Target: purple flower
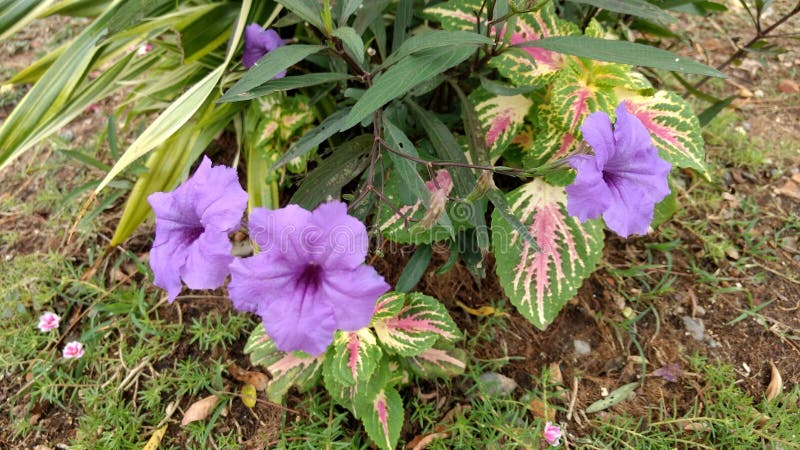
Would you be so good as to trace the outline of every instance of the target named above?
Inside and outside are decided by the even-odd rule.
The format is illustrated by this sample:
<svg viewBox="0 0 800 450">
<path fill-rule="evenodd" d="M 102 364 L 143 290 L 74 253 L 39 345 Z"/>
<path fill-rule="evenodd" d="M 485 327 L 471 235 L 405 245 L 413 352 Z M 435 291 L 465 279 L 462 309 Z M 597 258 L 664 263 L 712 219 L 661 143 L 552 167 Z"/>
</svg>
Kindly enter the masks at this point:
<svg viewBox="0 0 800 450">
<path fill-rule="evenodd" d="M 67 359 L 77 359 L 82 357 L 85 353 L 84 349 L 83 344 L 77 341 L 73 341 L 66 344 L 63 350 L 63 357 Z"/>
<path fill-rule="evenodd" d="M 364 264 L 368 248 L 368 237 L 365 225 L 347 214 L 346 204 L 334 201 L 320 205 L 312 213 L 294 204 L 274 211 L 256 207 L 251 214 L 249 224 L 250 236 L 259 246 L 261 252 L 252 257 L 237 260 L 231 264 L 232 279 L 228 287 L 231 300 L 237 309 L 258 314 L 262 317 L 265 329 L 280 350 L 287 352 L 301 350 L 312 355 L 321 355 L 332 341 L 334 332 L 338 329 L 353 331 L 366 327 L 371 319 L 376 299 L 391 288 L 373 268 Z"/>
<path fill-rule="evenodd" d="M 548 421 L 545 425 L 543 432 L 543 436 L 549 445 L 556 447 L 560 445 L 560 440 L 562 436 L 562 432 L 560 428 Z"/>
<path fill-rule="evenodd" d="M 279 47 L 284 45 L 283 41 L 280 37 L 277 32 L 271 29 L 264 30 L 260 25 L 254 23 L 247 26 L 245 30 L 245 41 L 242 61 L 245 68 L 249 68 L 256 64 L 263 56 Z M 286 75 L 286 71 L 283 71 L 273 78 L 275 79 L 282 78 Z"/>
<path fill-rule="evenodd" d="M 639 119 L 628 113 L 623 101 L 616 110 L 617 119 L 613 131 L 608 114 L 597 111 L 586 118 L 581 128 L 584 138 L 594 149 L 594 155 L 575 155 L 568 158 L 569 165 L 578 171 L 574 183 L 566 187 L 568 213 L 579 218 L 582 222 L 602 215 L 608 227 L 623 238 L 633 234 L 645 234 L 653 217 L 655 204 L 670 194 L 667 178 L 671 165 L 659 157 L 657 149 L 653 146 L 649 133 Z"/>
<path fill-rule="evenodd" d="M 233 260 L 228 233 L 238 229 L 247 203 L 247 194 L 240 186 L 236 170 L 223 166 L 212 167 L 209 159 L 205 156 L 196 172 L 171 193 L 158 192 L 150 195 L 148 200 L 156 215 L 156 236 L 150 255 L 150 265 L 154 274 L 154 285 L 166 289 L 171 303 L 180 292 L 182 279 L 190 289 L 213 289 L 222 285 L 230 272 L 229 265 Z"/>
<path fill-rule="evenodd" d="M 50 312 L 46 312 L 41 315 L 39 319 L 38 328 L 43 332 L 47 332 L 52 330 L 58 328 L 60 321 L 60 317 L 54 313 Z"/>
</svg>

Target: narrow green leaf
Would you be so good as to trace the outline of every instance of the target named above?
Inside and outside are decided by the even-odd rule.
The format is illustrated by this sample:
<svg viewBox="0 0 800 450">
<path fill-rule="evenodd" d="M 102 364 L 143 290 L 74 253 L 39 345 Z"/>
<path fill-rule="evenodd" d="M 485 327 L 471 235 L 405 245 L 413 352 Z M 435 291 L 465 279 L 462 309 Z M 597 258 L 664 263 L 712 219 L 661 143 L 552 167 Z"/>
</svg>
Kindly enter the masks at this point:
<svg viewBox="0 0 800 450">
<path fill-rule="evenodd" d="M 350 17 L 362 4 L 364 0 L 344 0 L 336 4 L 341 6 L 341 11 L 339 19 L 341 25 L 346 25 Z"/>
<path fill-rule="evenodd" d="M 571 2 L 590 5 L 613 12 L 640 17 L 658 22 L 667 23 L 676 22 L 677 20 L 662 9 L 644 0 L 567 0 Z"/>
<path fill-rule="evenodd" d="M 318 45 L 288 45 L 280 47 L 269 53 L 258 61 L 255 65 L 250 68 L 241 79 L 222 96 L 221 101 L 234 101 L 237 97 L 246 93 L 272 80 L 277 74 L 304 59 L 310 55 L 318 52 L 326 48 Z"/>
<path fill-rule="evenodd" d="M 12 35 L 35 19 L 39 15 L 53 4 L 55 0 L 20 0 L 8 2 L 11 5 L 3 5 L 2 11 L 0 11 L 0 41 L 4 41 Z"/>
<path fill-rule="evenodd" d="M 90 166 L 100 170 L 100 171 L 105 172 L 109 170 L 110 166 L 96 159 L 91 157 L 80 151 L 74 150 L 60 150 L 60 152 L 88 166 Z"/>
<path fill-rule="evenodd" d="M 495 211 L 504 219 L 508 222 L 515 231 L 520 234 L 534 252 L 542 252 L 536 240 L 532 235 L 529 230 L 520 220 L 520 219 L 513 215 L 502 191 L 496 188 L 492 188 L 487 191 L 487 197 L 494 206 Z"/>
<path fill-rule="evenodd" d="M 341 109 L 330 115 L 325 119 L 315 128 L 304 135 L 292 145 L 289 149 L 273 166 L 270 170 L 275 170 L 281 167 L 293 159 L 303 156 L 312 149 L 343 129 L 342 125 L 345 121 L 350 109 Z"/>
<path fill-rule="evenodd" d="M 462 47 L 474 47 L 480 45 L 488 45 L 493 44 L 493 40 L 483 35 L 468 31 L 456 31 L 434 30 L 415 35 L 409 38 L 394 52 L 382 63 L 381 68 L 386 68 L 408 56 L 435 49 L 440 49 L 444 47 L 451 49 Z"/>
<path fill-rule="evenodd" d="M 620 403 L 625 400 L 628 399 L 633 392 L 640 384 L 639 382 L 633 382 L 624 385 L 608 394 L 609 395 L 591 404 L 590 406 L 586 408 L 586 413 L 595 413 L 603 410 Z"/>
<path fill-rule="evenodd" d="M 249 91 L 244 92 L 232 97 L 222 97 L 218 102 L 232 102 L 249 100 L 267 95 L 277 91 L 284 91 L 334 82 L 343 81 L 352 78 L 350 74 L 331 72 L 322 72 L 320 73 L 311 73 L 302 75 L 286 77 L 269 81 L 264 84 Z"/>
<path fill-rule="evenodd" d="M 354 106 L 343 126 L 342 130 L 348 129 L 357 124 L 390 101 L 403 95 L 417 85 L 430 79 L 465 60 L 474 53 L 474 49 L 469 47 L 460 47 L 458 48 L 438 48 L 426 50 L 408 57 L 397 63 L 376 79 L 372 86 L 366 91 Z"/>
<path fill-rule="evenodd" d="M 413 0 L 400 0 L 396 9 L 395 19 L 393 28 L 392 47 L 392 52 L 397 51 L 399 47 L 403 44 L 407 37 L 407 29 L 411 24 L 413 17 Z"/>
<path fill-rule="evenodd" d="M 727 77 L 722 72 L 687 58 L 662 49 L 646 45 L 624 41 L 602 39 L 585 36 L 556 36 L 516 44 L 525 47 L 535 47 L 556 52 L 602 61 L 649 67 L 660 69 L 723 78 Z"/>
<path fill-rule="evenodd" d="M 320 3 L 316 0 L 275 0 L 279 3 L 298 16 L 318 29 L 324 31 L 325 29 L 321 16 L 322 11 Z"/>
<path fill-rule="evenodd" d="M 366 168 L 369 163 L 369 151 L 372 146 L 374 136 L 365 134 L 336 147 L 330 156 L 326 158 L 312 171 L 307 175 L 289 202 L 296 204 L 308 210 L 312 210 L 329 197 L 338 198 L 341 188 L 347 184 Z"/>
<path fill-rule="evenodd" d="M 732 103 L 738 96 L 734 95 L 728 97 L 713 104 L 698 115 L 699 123 L 701 127 L 704 127 L 712 121 L 718 114 Z"/>
<path fill-rule="evenodd" d="M 396 285 L 395 290 L 399 292 L 410 292 L 419 282 L 426 271 L 430 263 L 432 255 L 432 247 L 429 245 L 420 245 L 407 263 L 400 276 Z"/>
<path fill-rule="evenodd" d="M 405 204 L 413 204 L 420 200 L 427 205 L 429 196 L 429 192 L 417 170 L 417 163 L 392 152 L 387 152 L 393 166 L 400 178 L 403 184 L 403 189 L 400 190 L 400 199 Z M 417 150 L 402 130 L 393 124 L 388 118 L 384 118 L 385 137 L 389 146 L 398 152 L 414 157 L 419 157 Z"/>
<path fill-rule="evenodd" d="M 334 30 L 332 35 L 342 40 L 346 51 L 360 64 L 363 65 L 365 56 L 365 47 L 362 39 L 352 27 L 342 27 Z"/>
</svg>

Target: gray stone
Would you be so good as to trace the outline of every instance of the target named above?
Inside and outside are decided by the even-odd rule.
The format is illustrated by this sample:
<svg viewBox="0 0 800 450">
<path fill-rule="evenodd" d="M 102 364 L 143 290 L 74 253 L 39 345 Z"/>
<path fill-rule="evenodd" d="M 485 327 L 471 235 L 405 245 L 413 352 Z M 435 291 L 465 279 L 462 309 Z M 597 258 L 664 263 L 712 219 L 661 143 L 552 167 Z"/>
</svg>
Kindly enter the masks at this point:
<svg viewBox="0 0 800 450">
<path fill-rule="evenodd" d="M 687 332 L 691 335 L 693 339 L 697 341 L 701 341 L 704 339 L 705 331 L 705 327 L 701 319 L 694 319 L 689 316 L 683 316 L 682 318 Z"/>
<path fill-rule="evenodd" d="M 515 390 L 518 386 L 515 380 L 501 374 L 493 372 L 487 372 L 489 373 L 484 373 L 479 377 L 479 381 L 486 392 L 490 395 L 505 395 L 510 393 Z"/>
<path fill-rule="evenodd" d="M 574 339 L 574 347 L 576 354 L 580 356 L 584 356 L 588 355 L 592 352 L 591 345 L 586 341 L 579 339 Z"/>
</svg>

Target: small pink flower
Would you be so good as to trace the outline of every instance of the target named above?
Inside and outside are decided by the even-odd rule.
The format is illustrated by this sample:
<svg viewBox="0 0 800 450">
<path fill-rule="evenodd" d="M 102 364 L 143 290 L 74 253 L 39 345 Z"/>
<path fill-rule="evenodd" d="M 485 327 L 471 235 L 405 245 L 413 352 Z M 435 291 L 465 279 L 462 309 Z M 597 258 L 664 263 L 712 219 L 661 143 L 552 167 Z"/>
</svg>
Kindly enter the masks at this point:
<svg viewBox="0 0 800 450">
<path fill-rule="evenodd" d="M 38 328 L 43 332 L 47 332 L 58 328 L 60 321 L 60 317 L 54 313 L 50 312 L 46 312 L 41 315 L 39 319 Z"/>
<path fill-rule="evenodd" d="M 137 49 L 137 56 L 143 56 L 152 50 L 153 46 L 149 43 L 146 43 L 142 45 Z"/>
<path fill-rule="evenodd" d="M 543 433 L 544 438 L 549 445 L 556 447 L 560 445 L 560 440 L 562 436 L 562 432 L 559 426 L 555 425 L 548 421 L 545 425 Z"/>
<path fill-rule="evenodd" d="M 69 359 L 76 359 L 81 358 L 84 354 L 84 349 L 83 344 L 77 341 L 73 341 L 66 344 L 63 350 L 63 357 Z"/>
</svg>

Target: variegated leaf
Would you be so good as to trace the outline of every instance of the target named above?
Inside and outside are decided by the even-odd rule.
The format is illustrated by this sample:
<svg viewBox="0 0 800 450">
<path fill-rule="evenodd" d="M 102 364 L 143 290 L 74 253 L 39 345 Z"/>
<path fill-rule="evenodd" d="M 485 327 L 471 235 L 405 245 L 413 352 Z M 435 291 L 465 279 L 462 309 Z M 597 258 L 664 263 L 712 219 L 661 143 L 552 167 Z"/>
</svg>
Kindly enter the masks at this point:
<svg viewBox="0 0 800 450">
<path fill-rule="evenodd" d="M 480 88 L 473 91 L 469 98 L 473 105 L 483 128 L 485 136 L 485 142 L 492 160 L 499 158 L 523 126 L 525 117 L 533 104 L 531 100 L 522 95 L 502 96 L 494 95 L 484 89 Z"/>
<path fill-rule="evenodd" d="M 442 349 L 433 347 L 416 356 L 407 358 L 411 368 L 415 373 L 424 378 L 445 377 L 451 377 L 463 374 L 466 366 L 466 354 L 464 350 L 458 348 Z"/>
<path fill-rule="evenodd" d="M 627 78 L 624 66 L 580 60 L 576 60 L 569 70 L 563 71 L 554 83 L 552 87 L 550 104 L 540 108 L 538 116 L 537 131 L 533 147 L 525 156 L 525 167 L 535 167 L 566 156 L 573 152 L 577 147 L 581 139 L 580 127 L 585 119 L 590 113 L 598 111 L 612 112 L 618 106 L 614 87 L 619 83 L 624 83 Z M 587 84 L 586 79 L 591 79 L 593 83 Z"/>
<path fill-rule="evenodd" d="M 664 159 L 676 166 L 691 168 L 708 178 L 708 167 L 705 162 L 704 145 L 699 122 L 688 103 L 675 93 L 664 91 L 658 91 L 654 96 L 648 97 L 633 95 L 625 99 L 627 111 L 637 117 L 649 131 L 655 145 Z"/>
<path fill-rule="evenodd" d="M 423 14 L 430 19 L 439 22 L 443 29 L 453 31 L 463 30 L 464 31 L 475 31 L 478 18 L 478 13 L 482 4 L 481 0 L 454 0 L 440 3 L 425 9 Z M 485 22 L 485 17 L 481 17 L 482 26 Z"/>
<path fill-rule="evenodd" d="M 534 47 L 528 47 L 522 46 L 511 51 L 507 51 L 492 59 L 491 63 L 502 75 L 518 85 L 524 86 L 542 85 L 551 82 L 559 71 L 565 68 L 574 57 Z M 513 32 L 508 36 L 512 45 L 519 45 L 527 42 L 549 37 L 579 34 L 579 29 L 572 23 L 560 20 L 556 14 L 553 2 L 548 2 L 537 12 L 526 13 L 516 16 L 516 20 L 508 21 L 509 25 L 513 24 Z M 501 35 L 506 35 L 506 30 L 501 30 Z"/>
<path fill-rule="evenodd" d="M 398 315 L 405 304 L 405 298 L 406 294 L 401 292 L 390 292 L 385 294 L 377 300 L 372 319 L 371 326 L 373 326 L 378 322 Z"/>
<path fill-rule="evenodd" d="M 340 382 L 348 386 L 355 385 L 361 380 L 368 379 L 373 373 L 380 362 L 382 355 L 381 349 L 378 345 L 375 337 L 370 329 L 365 328 L 355 332 L 338 331 L 335 336 L 333 346 L 332 362 L 334 369 L 334 373 L 338 378 Z"/>
<path fill-rule="evenodd" d="M 385 318 L 374 323 L 374 329 L 382 346 L 391 352 L 404 356 L 415 356 L 428 349 L 440 338 L 450 342 L 460 339 L 462 335 L 445 308 L 439 301 L 431 297 L 418 293 L 405 294 L 406 300 L 405 305 L 396 316 Z"/>
<path fill-rule="evenodd" d="M 566 194 L 563 187 L 554 187 L 540 180 L 534 180 L 507 194 L 507 199 L 512 214 L 518 217 L 536 239 L 541 251 L 534 253 L 526 240 L 522 239 L 510 224 L 497 211 L 492 214 L 493 243 L 496 262 L 496 271 L 505 293 L 521 313 L 538 328 L 543 329 L 552 321 L 567 301 L 575 295 L 583 280 L 590 275 L 601 258 L 604 239 L 602 221 L 592 220 L 582 223 L 566 213 Z"/>
<path fill-rule="evenodd" d="M 386 179 L 383 192 L 385 196 L 392 204 L 394 208 L 383 204 L 378 215 L 378 225 L 384 237 L 392 241 L 405 244 L 428 244 L 450 238 L 452 234 L 442 224 L 445 218 L 449 224 L 447 212 L 443 211 L 438 221 L 430 226 L 423 226 L 421 222 L 426 216 L 428 209 L 425 204 L 429 199 L 418 199 L 412 204 L 403 204 L 401 190 L 405 188 L 399 175 L 391 172 Z"/>
<path fill-rule="evenodd" d="M 313 357 L 301 352 L 286 353 L 277 349 L 273 340 L 266 335 L 263 325 L 259 324 L 250 336 L 244 350 L 244 354 L 250 354 L 251 364 L 256 365 L 262 365 L 266 367 L 272 378 L 268 384 L 266 390 L 269 400 L 276 402 L 280 402 L 290 387 L 296 386 L 302 391 L 306 390 L 316 384 L 321 367 L 322 357 Z"/>
<path fill-rule="evenodd" d="M 357 413 L 363 424 L 367 434 L 378 447 L 385 450 L 392 450 L 396 447 L 404 420 L 404 413 L 402 400 L 397 390 L 389 385 L 383 389 L 379 390 L 372 400 L 365 406 L 358 405 Z"/>
</svg>

